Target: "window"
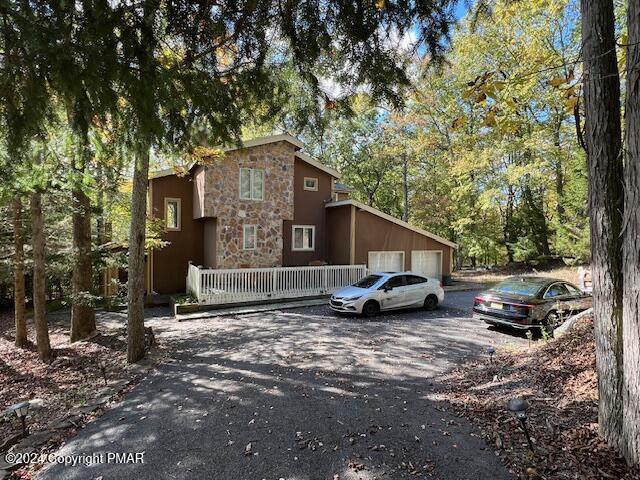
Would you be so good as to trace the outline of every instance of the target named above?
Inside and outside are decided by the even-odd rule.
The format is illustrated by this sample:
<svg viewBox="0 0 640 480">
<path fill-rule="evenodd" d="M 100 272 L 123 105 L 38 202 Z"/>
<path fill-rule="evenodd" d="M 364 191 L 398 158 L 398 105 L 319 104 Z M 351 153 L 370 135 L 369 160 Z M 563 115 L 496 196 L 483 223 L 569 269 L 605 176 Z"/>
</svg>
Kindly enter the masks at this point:
<svg viewBox="0 0 640 480">
<path fill-rule="evenodd" d="M 388 288 L 396 288 L 400 287 L 405 286 L 405 276 L 403 275 L 399 275 L 392 277 L 388 280 L 385 283 L 381 288 L 381 289 Z"/>
<path fill-rule="evenodd" d="M 373 287 L 373 286 L 383 277 L 379 275 L 370 275 L 366 277 L 365 277 L 353 285 L 354 286 L 356 287 L 365 289 Z"/>
<path fill-rule="evenodd" d="M 544 298 L 554 298 L 562 296 L 569 295 L 569 291 L 567 289 L 563 284 L 559 283 L 555 283 L 549 287 L 544 295 Z"/>
<path fill-rule="evenodd" d="M 243 250 L 252 250 L 256 249 L 256 235 L 257 227 L 254 225 L 243 225 Z"/>
<path fill-rule="evenodd" d="M 573 285 L 568 283 L 565 283 L 564 285 L 567 289 L 570 295 L 582 295 L 582 291 L 580 289 Z"/>
<path fill-rule="evenodd" d="M 166 229 L 170 231 L 179 231 L 181 228 L 181 199 L 177 198 L 165 198 L 165 221 Z"/>
<path fill-rule="evenodd" d="M 429 281 L 426 278 L 415 275 L 408 275 L 406 276 L 407 280 L 407 285 L 412 285 L 426 283 Z"/>
<path fill-rule="evenodd" d="M 264 200 L 264 170 L 258 169 L 240 168 L 240 184 L 239 188 L 240 192 L 240 199 L 251 200 Z"/>
<path fill-rule="evenodd" d="M 297 251 L 313 251 L 315 247 L 315 226 L 296 226 L 294 225 L 292 229 L 292 250 Z"/>
<path fill-rule="evenodd" d="M 318 179 L 316 178 L 308 177 L 304 177 L 304 190 L 314 191 L 318 191 Z"/>
</svg>

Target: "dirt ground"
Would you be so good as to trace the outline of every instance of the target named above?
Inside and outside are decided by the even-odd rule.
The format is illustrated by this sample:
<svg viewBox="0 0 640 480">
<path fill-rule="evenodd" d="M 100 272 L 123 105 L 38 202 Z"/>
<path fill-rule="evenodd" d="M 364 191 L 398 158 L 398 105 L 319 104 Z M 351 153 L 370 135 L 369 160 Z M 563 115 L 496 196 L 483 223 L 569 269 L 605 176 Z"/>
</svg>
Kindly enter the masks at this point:
<svg viewBox="0 0 640 480">
<path fill-rule="evenodd" d="M 577 267 L 564 267 L 545 270 L 539 270 L 532 267 L 499 267 L 488 270 L 484 269 L 475 269 L 477 270 L 465 269 L 454 272 L 452 276 L 454 280 L 466 283 L 476 283 L 486 285 L 495 284 L 511 276 L 518 275 L 534 275 L 555 278 L 567 281 L 574 284 L 578 282 Z"/>
<path fill-rule="evenodd" d="M 480 430 L 482 435 L 507 465 L 524 479 L 573 479 L 590 480 L 613 479 L 640 479 L 640 468 L 629 469 L 623 459 L 602 441 L 597 432 L 598 410 L 597 383 L 592 319 L 582 320 L 576 330 L 554 341 L 534 343 L 517 352 L 497 348 L 493 364 L 488 357 L 465 364 L 444 377 L 444 397 L 457 411 L 470 419 Z M 506 406 L 508 400 L 517 397 L 527 398 L 530 404 L 527 423 L 534 445 L 535 455 L 529 451 L 523 430 Z"/>
</svg>

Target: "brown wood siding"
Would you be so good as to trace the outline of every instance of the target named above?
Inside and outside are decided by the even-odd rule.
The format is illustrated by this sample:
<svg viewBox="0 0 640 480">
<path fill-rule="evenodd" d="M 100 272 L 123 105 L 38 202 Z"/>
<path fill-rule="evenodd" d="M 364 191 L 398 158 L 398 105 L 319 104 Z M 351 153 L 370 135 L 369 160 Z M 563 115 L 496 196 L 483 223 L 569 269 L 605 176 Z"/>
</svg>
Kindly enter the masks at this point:
<svg viewBox="0 0 640 480">
<path fill-rule="evenodd" d="M 328 248 L 328 260 L 330 264 L 339 265 L 346 265 L 350 264 L 350 231 L 351 205 L 345 206 L 325 208 L 326 213 Z"/>
<path fill-rule="evenodd" d="M 450 275 L 451 265 L 451 247 L 397 224 L 391 222 L 365 211 L 356 211 L 355 264 L 368 264 L 368 251 L 404 251 L 405 270 L 411 270 L 411 250 L 442 250 L 442 275 Z"/>
<path fill-rule="evenodd" d="M 203 261 L 203 265 L 207 268 L 216 268 L 217 262 L 216 258 L 217 232 L 217 219 L 213 218 L 205 218 L 204 220 Z"/>
<path fill-rule="evenodd" d="M 167 231 L 163 233 L 162 239 L 171 243 L 163 249 L 155 250 L 153 254 L 153 288 L 156 293 L 164 294 L 184 292 L 188 262 L 191 261 L 196 264 L 203 264 L 203 221 L 193 219 L 193 183 L 191 177 L 181 177 L 171 175 L 150 180 L 152 197 L 152 216 L 164 220 L 165 216 L 164 206 L 165 198 L 181 198 L 181 231 Z"/>
<path fill-rule="evenodd" d="M 284 220 L 283 225 L 283 266 L 298 266 L 307 265 L 313 261 L 328 261 L 325 204 L 331 200 L 333 177 L 301 160 L 296 158 L 294 166 L 294 221 Z M 315 251 L 292 251 L 292 225 L 315 225 Z M 304 177 L 318 178 L 318 191 L 312 191 L 304 189 Z"/>
</svg>

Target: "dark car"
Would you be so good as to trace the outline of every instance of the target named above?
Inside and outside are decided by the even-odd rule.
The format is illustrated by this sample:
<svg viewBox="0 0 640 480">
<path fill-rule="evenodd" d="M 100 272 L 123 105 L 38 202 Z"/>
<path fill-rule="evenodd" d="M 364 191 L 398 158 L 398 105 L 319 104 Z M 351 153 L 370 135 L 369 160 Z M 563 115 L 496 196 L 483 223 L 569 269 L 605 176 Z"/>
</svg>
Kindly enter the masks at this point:
<svg viewBox="0 0 640 480">
<path fill-rule="evenodd" d="M 475 298 L 473 310 L 475 318 L 493 325 L 500 325 L 520 329 L 533 329 L 547 327 L 552 330 L 567 316 L 587 309 L 592 306 L 592 299 L 590 295 L 581 291 L 578 287 L 564 280 L 531 276 L 519 276 L 509 278 L 490 289 L 482 293 Z"/>
</svg>

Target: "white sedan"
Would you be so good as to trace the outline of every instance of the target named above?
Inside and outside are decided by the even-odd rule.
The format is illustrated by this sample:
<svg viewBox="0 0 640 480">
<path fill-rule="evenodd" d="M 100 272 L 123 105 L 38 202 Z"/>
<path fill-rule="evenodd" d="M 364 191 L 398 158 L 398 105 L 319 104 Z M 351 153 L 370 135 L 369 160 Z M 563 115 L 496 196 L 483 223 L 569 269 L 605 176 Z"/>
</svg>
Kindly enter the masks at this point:
<svg viewBox="0 0 640 480">
<path fill-rule="evenodd" d="M 407 308 L 423 307 L 428 310 L 434 310 L 444 299 L 444 292 L 439 280 L 407 272 L 392 273 L 382 272 L 369 275 L 353 285 L 338 290 L 331 296 L 329 304 L 331 309 L 337 312 L 362 314 L 368 317 L 372 317 L 383 311 Z"/>
</svg>

